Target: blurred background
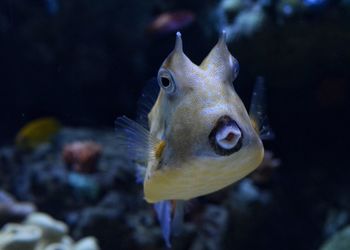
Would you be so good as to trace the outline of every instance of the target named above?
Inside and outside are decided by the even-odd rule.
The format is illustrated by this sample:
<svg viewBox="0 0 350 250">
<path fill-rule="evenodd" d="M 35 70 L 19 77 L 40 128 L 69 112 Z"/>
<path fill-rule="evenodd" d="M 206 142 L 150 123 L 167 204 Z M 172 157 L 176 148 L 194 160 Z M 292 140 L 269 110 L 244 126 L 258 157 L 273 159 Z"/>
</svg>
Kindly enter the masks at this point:
<svg viewBox="0 0 350 250">
<path fill-rule="evenodd" d="M 137 109 L 137 101 L 146 83 L 155 76 L 162 62 L 173 48 L 176 31 L 181 31 L 186 54 L 196 63 L 200 63 L 214 45 L 222 28 L 227 31 L 228 47 L 240 64 L 240 73 L 233 86 L 248 107 L 252 90 L 257 77 L 263 77 L 267 90 L 267 113 L 276 139 L 265 142 L 268 157 L 257 171 L 234 186 L 191 202 L 187 210 L 184 233 L 178 238 L 173 238 L 173 249 L 234 249 L 239 250 L 262 249 L 306 249 L 350 249 L 350 195 L 349 146 L 350 22 L 350 1 L 344 0 L 163 0 L 104 0 L 100 1 L 86 0 L 67 1 L 59 0 L 1 0 L 0 8 L 0 227 L 12 222 L 22 223 L 24 235 L 28 229 L 24 226 L 41 224 L 29 216 L 40 210 L 47 224 L 64 223 L 47 232 L 56 236 L 49 241 L 73 249 L 90 244 L 103 250 L 122 249 L 161 249 L 165 248 L 154 212 L 142 199 L 142 189 L 134 181 L 133 168 L 114 146 L 114 120 L 123 114 L 134 119 Z M 14 239 L 5 241 L 8 228 L 3 227 L 0 237 L 0 248 L 6 250 L 6 245 L 17 244 Z M 72 163 L 72 155 L 77 147 L 87 153 L 90 158 Z M 32 249 L 38 241 L 33 239 L 33 245 L 17 249 Z M 49 215 L 62 222 L 50 220 Z M 70 238 L 64 242 L 63 236 Z"/>
</svg>

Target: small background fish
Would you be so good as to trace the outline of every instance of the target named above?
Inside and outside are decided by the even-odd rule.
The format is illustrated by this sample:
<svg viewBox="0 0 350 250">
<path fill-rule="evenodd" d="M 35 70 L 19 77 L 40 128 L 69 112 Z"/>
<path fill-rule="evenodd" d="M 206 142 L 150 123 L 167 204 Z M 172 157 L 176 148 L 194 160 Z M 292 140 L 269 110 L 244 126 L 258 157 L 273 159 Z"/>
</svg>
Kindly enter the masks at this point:
<svg viewBox="0 0 350 250">
<path fill-rule="evenodd" d="M 51 117 L 47 117 L 43 118 L 40 118 L 32 121 L 27 124 L 22 128 L 20 130 L 16 136 L 15 141 L 17 146 L 22 149 L 33 149 L 43 143 L 48 142 L 53 139 L 55 135 L 59 132 L 61 126 L 60 122 L 56 119 Z"/>
<path fill-rule="evenodd" d="M 148 26 L 146 31 L 152 34 L 161 34 L 159 35 L 169 34 L 175 32 L 180 29 L 183 29 L 190 25 L 195 19 L 195 15 L 193 12 L 186 10 L 181 10 L 177 11 L 167 12 L 162 13 L 155 18 Z"/>
</svg>

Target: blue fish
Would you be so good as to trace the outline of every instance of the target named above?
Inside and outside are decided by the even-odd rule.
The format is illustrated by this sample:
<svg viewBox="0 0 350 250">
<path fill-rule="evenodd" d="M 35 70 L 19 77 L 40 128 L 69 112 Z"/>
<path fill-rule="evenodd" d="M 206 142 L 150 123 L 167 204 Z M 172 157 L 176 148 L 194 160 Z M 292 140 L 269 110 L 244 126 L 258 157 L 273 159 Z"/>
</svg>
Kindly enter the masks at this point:
<svg viewBox="0 0 350 250">
<path fill-rule="evenodd" d="M 60 6 L 58 1 L 60 0 L 45 0 L 46 8 L 49 14 L 51 15 L 55 15 L 59 12 Z"/>
<path fill-rule="evenodd" d="M 303 0 L 303 4 L 308 7 L 316 7 L 321 6 L 327 3 L 327 0 Z"/>
</svg>

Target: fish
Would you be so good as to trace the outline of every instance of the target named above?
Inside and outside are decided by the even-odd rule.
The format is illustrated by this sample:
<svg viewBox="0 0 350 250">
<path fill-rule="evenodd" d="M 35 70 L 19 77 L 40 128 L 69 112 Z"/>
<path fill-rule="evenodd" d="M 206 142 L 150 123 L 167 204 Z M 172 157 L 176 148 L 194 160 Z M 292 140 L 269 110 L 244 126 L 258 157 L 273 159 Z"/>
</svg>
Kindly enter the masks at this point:
<svg viewBox="0 0 350 250">
<path fill-rule="evenodd" d="M 192 24 L 195 19 L 195 14 L 192 12 L 188 10 L 178 10 L 176 11 L 171 11 L 162 13 L 155 18 L 152 22 L 150 22 L 146 29 L 147 32 L 151 34 L 168 34 L 173 32 L 181 28 L 183 29 L 191 24 Z"/>
<path fill-rule="evenodd" d="M 16 146 L 20 149 L 26 150 L 30 150 L 34 149 L 41 144 L 49 141 L 53 139 L 55 135 L 59 132 L 62 126 L 60 122 L 56 119 L 52 117 L 43 117 L 31 121 L 22 127 L 18 132 L 15 138 L 15 142 Z"/>
<path fill-rule="evenodd" d="M 175 47 L 160 67 L 156 80 L 158 88 L 153 85 L 153 90 L 148 90 L 141 96 L 139 115 L 135 121 L 123 116 L 116 119 L 117 138 L 120 147 L 125 148 L 127 155 L 139 168 L 138 181 L 142 180 L 144 195 L 144 199 L 149 203 L 153 204 L 159 220 L 166 245 L 170 247 L 171 231 L 177 231 L 183 216 L 184 202 L 223 189 L 243 178 L 257 168 L 262 161 L 264 154 L 264 149 L 260 134 L 262 128 L 264 135 L 268 135 L 266 121 L 264 113 L 265 106 L 258 103 L 263 100 L 263 81 L 259 80 L 253 93 L 250 115 L 236 92 L 233 83 L 239 74 L 239 64 L 236 58 L 231 55 L 226 44 L 226 32 L 223 30 L 217 43 L 200 65 L 194 64 L 184 53 L 181 33 L 177 31 Z"/>
<path fill-rule="evenodd" d="M 303 3 L 305 7 L 321 7 L 327 5 L 327 2 L 329 1 L 325 0 L 303 0 L 302 3 Z"/>
<path fill-rule="evenodd" d="M 59 0 L 45 0 L 46 9 L 49 14 L 53 16 L 57 15 L 60 9 L 60 5 Z"/>
</svg>

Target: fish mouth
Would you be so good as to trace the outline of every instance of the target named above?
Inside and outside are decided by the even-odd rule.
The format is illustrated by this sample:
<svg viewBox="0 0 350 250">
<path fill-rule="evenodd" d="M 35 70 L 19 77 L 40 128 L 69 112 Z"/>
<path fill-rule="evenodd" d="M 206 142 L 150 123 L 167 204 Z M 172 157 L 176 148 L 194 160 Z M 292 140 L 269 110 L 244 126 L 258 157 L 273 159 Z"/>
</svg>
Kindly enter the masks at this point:
<svg viewBox="0 0 350 250">
<path fill-rule="evenodd" d="M 224 115 L 217 120 L 216 124 L 212 130 L 209 135 L 209 141 L 210 145 L 216 154 L 223 156 L 227 156 L 239 151 L 242 146 L 242 141 L 243 135 L 241 130 L 236 122 L 228 115 Z"/>
</svg>

